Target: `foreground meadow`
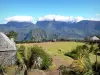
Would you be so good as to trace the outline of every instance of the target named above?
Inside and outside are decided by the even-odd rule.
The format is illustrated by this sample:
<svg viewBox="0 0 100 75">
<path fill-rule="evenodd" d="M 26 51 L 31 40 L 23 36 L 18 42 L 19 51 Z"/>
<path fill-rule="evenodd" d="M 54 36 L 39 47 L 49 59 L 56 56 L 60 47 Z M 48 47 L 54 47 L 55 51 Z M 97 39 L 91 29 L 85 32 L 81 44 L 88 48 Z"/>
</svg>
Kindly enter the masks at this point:
<svg viewBox="0 0 100 75">
<path fill-rule="evenodd" d="M 36 45 L 42 47 L 43 47 L 43 49 L 51 55 L 53 55 L 57 56 L 62 55 L 63 56 L 65 52 L 69 52 L 77 47 L 77 46 L 82 45 L 85 43 L 75 42 L 45 42 L 43 43 L 27 43 L 21 44 L 17 44 L 17 46 L 24 45 L 26 48 L 32 46 Z M 59 52 L 60 49 L 61 52 Z"/>
<path fill-rule="evenodd" d="M 62 59 L 64 59 L 69 61 L 72 59 L 70 58 L 69 57 L 64 55 L 66 52 L 69 52 L 76 48 L 76 47 L 84 44 L 86 43 L 80 42 L 44 42 L 42 43 L 27 43 L 21 44 L 17 44 L 17 46 L 24 45 L 26 48 L 29 47 L 36 45 L 42 47 L 46 52 L 52 56 L 56 56 Z M 95 62 L 95 58 L 96 60 L 95 55 L 91 54 L 90 54 L 90 58 L 91 62 Z M 98 55 L 98 61 L 100 61 L 100 57 Z"/>
<path fill-rule="evenodd" d="M 56 69 L 60 68 L 58 67 L 62 65 L 68 66 L 71 65 L 74 60 L 75 59 L 70 58 L 70 57 L 63 55 L 67 52 L 71 52 L 72 50 L 76 50 L 74 49 L 78 46 L 84 45 L 86 43 L 78 42 L 45 42 L 41 43 L 29 43 L 17 44 L 18 47 L 22 45 L 25 46 L 25 47 L 28 51 L 28 48 L 37 45 L 35 46 L 39 46 L 42 47 L 45 51 L 46 52 L 51 56 L 53 60 L 52 64 L 47 71 L 40 70 L 28 71 L 28 75 L 59 75 L 59 71 Z M 8 67 L 7 70 L 7 75 L 15 75 L 13 74 L 14 72 L 14 67 Z M 96 60 L 96 54 L 95 56 L 92 52 L 91 54 L 90 52 L 89 57 L 92 63 L 94 63 Z M 98 62 L 100 62 L 100 56 L 98 56 Z"/>
</svg>

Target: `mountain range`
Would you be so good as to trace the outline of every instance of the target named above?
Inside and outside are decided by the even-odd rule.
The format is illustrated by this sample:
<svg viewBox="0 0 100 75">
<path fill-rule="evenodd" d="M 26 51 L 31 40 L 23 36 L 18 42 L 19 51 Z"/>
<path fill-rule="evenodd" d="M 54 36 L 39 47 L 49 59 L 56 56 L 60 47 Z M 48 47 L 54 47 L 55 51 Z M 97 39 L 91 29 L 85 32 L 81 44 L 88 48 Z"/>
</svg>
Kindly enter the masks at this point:
<svg viewBox="0 0 100 75">
<path fill-rule="evenodd" d="M 47 40 L 56 39 L 82 39 L 87 36 L 96 35 L 100 35 L 100 21 L 98 21 L 84 20 L 77 22 L 66 22 L 51 20 L 53 21 L 48 21 L 44 20 L 46 21 L 38 21 L 36 22 L 38 23 L 34 24 L 30 22 L 23 22 L 11 21 L 6 24 L 0 24 L 0 32 L 3 32 L 8 33 L 8 32 L 13 30 L 18 33 L 17 41 L 18 39 L 18 41 L 27 40 L 35 40 L 37 41 L 45 39 Z"/>
</svg>

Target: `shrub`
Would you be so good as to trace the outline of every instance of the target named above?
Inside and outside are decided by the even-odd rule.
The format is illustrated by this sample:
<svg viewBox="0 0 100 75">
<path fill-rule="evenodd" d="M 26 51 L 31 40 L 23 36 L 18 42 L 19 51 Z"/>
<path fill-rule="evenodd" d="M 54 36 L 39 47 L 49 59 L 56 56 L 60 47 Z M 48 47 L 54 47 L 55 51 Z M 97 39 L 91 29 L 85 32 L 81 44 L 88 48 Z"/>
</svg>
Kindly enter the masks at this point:
<svg viewBox="0 0 100 75">
<path fill-rule="evenodd" d="M 65 56 L 68 56 L 74 59 L 78 59 L 78 57 L 75 51 L 74 50 L 71 52 L 65 53 Z"/>
<path fill-rule="evenodd" d="M 77 46 L 76 49 L 75 49 L 70 52 L 65 53 L 65 55 L 70 57 L 74 59 L 77 59 L 87 55 L 88 53 L 89 55 L 89 50 L 88 45 L 83 45 L 81 46 Z"/>
<path fill-rule="evenodd" d="M 42 47 L 34 46 L 31 48 L 32 56 L 34 56 L 34 59 L 38 57 L 41 57 L 43 61 L 42 60 L 41 68 L 39 68 L 44 70 L 48 69 L 52 62 L 52 58 L 44 51 Z"/>
<path fill-rule="evenodd" d="M 20 64 L 24 64 L 24 54 L 25 46 L 21 45 L 20 47 L 19 45 L 16 55 L 17 55 L 17 59 L 16 63 L 19 67 Z"/>
<path fill-rule="evenodd" d="M 71 70 L 74 72 L 78 74 L 76 75 L 91 75 L 93 73 L 92 68 L 92 67 L 89 56 L 90 51 L 90 47 L 87 46 L 89 45 L 83 45 L 81 46 L 77 46 L 75 50 L 71 51 L 72 52 L 65 53 L 65 55 L 70 57 L 74 59 L 75 59 L 71 66 L 72 66 Z M 73 67 L 74 67 L 74 68 L 73 69 Z M 76 71 L 77 72 L 75 72 L 75 71 Z M 84 74 L 81 74 L 82 73 Z"/>
<path fill-rule="evenodd" d="M 50 56 L 44 51 L 42 47 L 34 46 L 33 47 L 25 48 L 25 46 L 22 46 L 22 45 L 18 47 L 17 56 L 17 61 L 16 62 L 18 66 L 23 66 L 24 64 L 27 68 L 28 69 L 36 68 L 45 70 L 48 69 L 52 62 L 52 60 Z M 39 63 L 41 64 L 37 65 L 37 62 L 38 58 L 40 58 L 38 62 Z M 34 65 L 35 65 L 35 66 L 34 67 Z"/>
<path fill-rule="evenodd" d="M 93 71 L 92 70 L 82 71 L 82 72 L 75 68 L 70 67 L 72 66 L 67 67 L 63 65 L 62 65 L 57 69 L 59 70 L 59 74 L 64 75 L 93 75 Z"/>
<path fill-rule="evenodd" d="M 78 70 L 74 69 L 76 68 L 67 67 L 63 65 L 62 65 L 57 69 L 59 70 L 59 74 L 64 75 L 83 75 L 83 73 Z"/>
</svg>

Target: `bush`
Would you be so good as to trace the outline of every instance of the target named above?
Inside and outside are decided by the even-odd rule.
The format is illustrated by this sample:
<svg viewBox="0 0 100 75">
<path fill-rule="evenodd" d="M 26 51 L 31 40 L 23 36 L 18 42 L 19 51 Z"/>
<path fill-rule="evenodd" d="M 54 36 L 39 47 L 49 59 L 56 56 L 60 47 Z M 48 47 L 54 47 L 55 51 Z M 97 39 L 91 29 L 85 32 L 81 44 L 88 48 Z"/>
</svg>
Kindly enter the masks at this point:
<svg viewBox="0 0 100 75">
<path fill-rule="evenodd" d="M 60 74 L 63 75 L 94 75 L 92 70 L 82 71 L 82 72 L 75 68 L 70 67 L 72 66 L 67 67 L 63 65 L 61 65 L 58 69 Z M 99 75 L 100 75 L 100 74 L 99 73 Z"/>
<path fill-rule="evenodd" d="M 63 75 L 83 75 L 83 72 L 81 72 L 73 68 L 64 66 L 65 65 L 61 65 L 58 69 L 60 74 Z"/>
<path fill-rule="evenodd" d="M 80 54 L 81 56 L 85 55 L 85 57 L 88 53 L 89 55 L 89 50 L 88 45 L 83 45 L 81 46 L 77 46 L 76 49 L 75 49 L 70 52 L 65 53 L 65 55 L 70 57 L 74 59 L 76 59 L 80 58 Z"/>
<path fill-rule="evenodd" d="M 71 64 L 72 68 L 69 68 L 75 73 L 77 74 L 75 75 L 92 75 L 93 74 L 92 67 L 89 57 L 90 49 L 91 48 L 87 46 L 89 45 L 84 45 L 80 46 L 77 46 L 75 50 L 71 51 L 72 52 L 65 53 L 65 55 L 70 57 L 74 59 L 74 62 Z"/>
<path fill-rule="evenodd" d="M 52 58 L 44 51 L 42 47 L 35 46 L 26 48 L 26 47 L 21 45 L 21 46 L 18 47 L 17 56 L 17 61 L 16 62 L 18 66 L 21 66 L 26 65 L 27 69 L 29 69 L 36 68 L 45 70 L 49 68 L 49 67 L 52 63 Z M 37 61 L 39 64 L 40 65 L 37 65 Z M 40 58 L 39 60 L 37 59 Z"/>
<path fill-rule="evenodd" d="M 74 59 L 78 59 L 78 57 L 74 49 L 72 52 L 65 53 L 65 56 L 68 56 Z"/>
<path fill-rule="evenodd" d="M 38 57 L 42 58 L 43 62 L 42 60 L 41 68 L 39 68 L 44 70 L 48 69 L 52 62 L 52 58 L 44 51 L 42 47 L 34 46 L 31 48 L 32 56 L 34 56 L 34 59 Z"/>
</svg>

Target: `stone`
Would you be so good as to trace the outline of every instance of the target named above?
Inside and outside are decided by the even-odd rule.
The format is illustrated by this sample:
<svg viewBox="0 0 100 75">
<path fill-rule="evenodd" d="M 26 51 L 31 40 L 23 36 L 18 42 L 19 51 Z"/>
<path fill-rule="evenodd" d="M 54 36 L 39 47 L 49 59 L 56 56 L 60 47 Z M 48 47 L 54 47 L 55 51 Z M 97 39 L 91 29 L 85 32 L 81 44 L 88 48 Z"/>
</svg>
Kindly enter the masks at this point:
<svg viewBox="0 0 100 75">
<path fill-rule="evenodd" d="M 3 65 L 11 65 L 15 64 L 16 60 L 16 53 L 17 49 L 15 43 L 8 38 L 4 33 L 0 32 L 0 64 Z"/>
</svg>

